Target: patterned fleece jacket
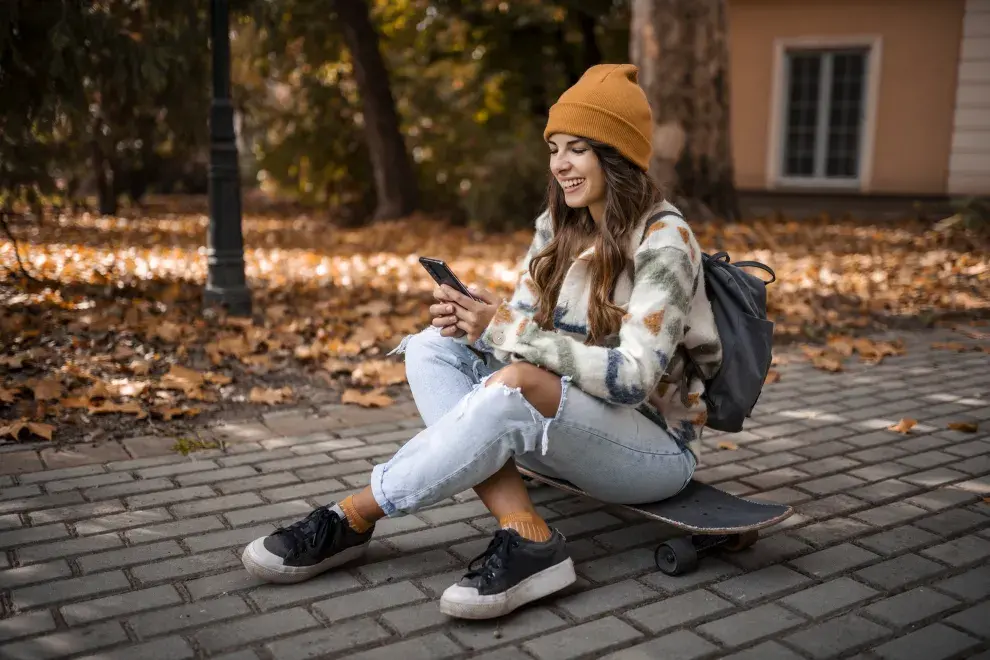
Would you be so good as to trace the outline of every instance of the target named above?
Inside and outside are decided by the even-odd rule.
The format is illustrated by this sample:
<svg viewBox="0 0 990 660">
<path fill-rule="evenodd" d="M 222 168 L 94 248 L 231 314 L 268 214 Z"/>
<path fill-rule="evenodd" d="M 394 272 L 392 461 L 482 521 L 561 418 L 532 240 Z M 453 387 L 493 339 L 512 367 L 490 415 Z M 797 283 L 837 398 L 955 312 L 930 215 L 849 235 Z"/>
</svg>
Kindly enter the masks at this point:
<svg viewBox="0 0 990 660">
<path fill-rule="evenodd" d="M 633 274 L 621 274 L 612 300 L 626 311 L 618 334 L 606 339 L 603 346 L 587 345 L 589 299 L 591 292 L 590 262 L 595 248 L 588 248 L 574 260 L 564 278 L 554 313 L 554 330 L 544 330 L 533 320 L 537 308 L 536 287 L 528 271 L 530 261 L 552 238 L 553 230 L 548 211 L 537 219 L 534 240 L 522 262 L 520 279 L 510 300 L 502 302 L 477 345 L 504 362 L 523 360 L 572 379 L 572 384 L 610 404 L 634 407 L 666 430 L 680 444 L 700 456 L 700 435 L 706 420 L 706 407 L 701 398 L 705 382 L 692 370 L 686 369 L 688 358 L 697 365 L 704 379 L 712 377 L 721 363 L 721 346 L 702 277 L 701 252 L 692 231 L 674 206 L 665 201 L 644 215 L 629 236 L 628 253 L 634 264 Z M 678 213 L 655 219 L 662 212 Z"/>
</svg>

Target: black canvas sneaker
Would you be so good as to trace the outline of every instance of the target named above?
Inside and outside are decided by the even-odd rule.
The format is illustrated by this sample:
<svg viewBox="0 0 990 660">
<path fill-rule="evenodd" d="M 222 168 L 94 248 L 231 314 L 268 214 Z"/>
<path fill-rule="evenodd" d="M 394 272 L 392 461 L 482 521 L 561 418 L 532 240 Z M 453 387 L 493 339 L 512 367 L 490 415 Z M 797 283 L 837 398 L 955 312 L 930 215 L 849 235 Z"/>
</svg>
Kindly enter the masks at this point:
<svg viewBox="0 0 990 660">
<path fill-rule="evenodd" d="M 496 532 L 486 551 L 470 562 L 468 572 L 458 583 L 447 588 L 441 597 L 440 606 L 441 612 L 454 617 L 472 619 L 486 619 L 502 616 L 525 604 L 558 591 L 573 583 L 576 579 L 572 559 L 567 555 L 565 537 L 554 529 L 548 542 L 536 542 L 523 538 L 515 530 L 503 529 Z"/>
<path fill-rule="evenodd" d="M 332 504 L 314 510 L 308 516 L 285 528 L 280 528 L 270 535 L 256 539 L 245 548 L 242 554 L 242 562 L 246 570 L 252 575 L 268 582 L 283 583 L 294 583 L 306 580 L 328 570 L 358 558 L 365 552 L 370 542 L 374 527 L 361 534 L 352 529 L 339 506 Z"/>
</svg>

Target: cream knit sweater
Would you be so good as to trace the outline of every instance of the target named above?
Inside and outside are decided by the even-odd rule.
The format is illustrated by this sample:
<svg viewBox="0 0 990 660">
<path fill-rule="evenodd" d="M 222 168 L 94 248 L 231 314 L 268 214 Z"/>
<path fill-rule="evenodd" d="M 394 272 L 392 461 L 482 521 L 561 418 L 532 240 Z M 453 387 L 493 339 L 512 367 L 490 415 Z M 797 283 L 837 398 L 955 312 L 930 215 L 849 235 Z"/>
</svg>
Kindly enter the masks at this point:
<svg viewBox="0 0 990 660">
<path fill-rule="evenodd" d="M 537 303 L 534 284 L 528 271 L 530 261 L 553 237 L 548 211 L 537 219 L 535 237 L 521 265 L 521 275 L 511 299 L 502 303 L 477 345 L 503 361 L 523 360 L 571 378 L 574 385 L 612 405 L 633 406 L 665 429 L 682 446 L 687 446 L 700 457 L 700 434 L 706 420 L 703 380 L 685 369 L 687 357 L 698 366 L 704 379 L 713 376 L 721 363 L 721 346 L 705 289 L 701 266 L 701 252 L 691 229 L 681 217 L 669 214 L 653 222 L 648 222 L 661 212 L 679 213 L 673 205 L 664 202 L 644 215 L 631 233 L 627 252 L 634 262 L 634 273 L 619 275 L 613 301 L 627 311 L 618 334 L 607 339 L 604 346 L 587 345 L 589 296 L 591 291 L 589 263 L 594 250 L 590 247 L 577 257 L 565 275 L 554 314 L 554 331 L 542 330 L 533 320 Z"/>
</svg>

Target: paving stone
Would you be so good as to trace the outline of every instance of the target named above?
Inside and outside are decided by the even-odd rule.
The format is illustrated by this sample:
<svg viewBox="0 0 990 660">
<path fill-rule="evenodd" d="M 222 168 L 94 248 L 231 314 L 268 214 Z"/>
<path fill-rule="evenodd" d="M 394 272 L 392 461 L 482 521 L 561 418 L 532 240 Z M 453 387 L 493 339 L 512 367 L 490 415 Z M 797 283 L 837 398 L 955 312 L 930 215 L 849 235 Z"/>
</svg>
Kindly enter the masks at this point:
<svg viewBox="0 0 990 660">
<path fill-rule="evenodd" d="M 60 608 L 66 623 L 72 626 L 108 618 L 122 618 L 133 613 L 179 603 L 183 600 L 173 586 L 163 585 L 146 589 L 141 589 L 64 606 Z"/>
<path fill-rule="evenodd" d="M 712 582 L 725 577 L 730 577 L 741 573 L 741 569 L 713 556 L 700 562 L 698 568 L 694 571 L 685 575 L 669 576 L 658 571 L 639 578 L 641 582 L 667 593 L 675 593 L 695 588 Z"/>
<path fill-rule="evenodd" d="M 889 630 L 882 626 L 852 614 L 848 614 L 824 622 L 788 636 L 783 640 L 796 647 L 813 658 L 827 658 L 846 653 L 855 648 L 865 646 L 889 634 Z"/>
<path fill-rule="evenodd" d="M 76 654 L 113 645 L 128 640 L 122 627 L 117 622 L 108 622 L 88 627 L 54 633 L 27 640 L 6 644 L 2 650 L 4 660 L 43 660 L 60 657 L 70 654 Z"/>
<path fill-rule="evenodd" d="M 917 521 L 914 525 L 943 536 L 950 536 L 976 528 L 985 526 L 988 522 L 985 516 L 963 509 L 954 509 Z"/>
<path fill-rule="evenodd" d="M 0 492 L 0 501 L 32 497 L 43 495 L 40 486 L 36 485 L 25 485 L 23 486 L 16 486 L 3 488 Z"/>
<path fill-rule="evenodd" d="M 5 501 L 0 502 L 0 514 L 15 514 L 19 512 L 25 512 L 80 503 L 84 501 L 80 493 L 72 491 Z M 20 526 L 19 520 L 12 526 Z M 15 521 L 18 516 L 14 516 Z"/>
<path fill-rule="evenodd" d="M 217 495 L 209 486 L 201 485 L 158 492 L 135 495 L 125 498 L 125 503 L 129 509 L 138 509 L 156 507 L 192 500 L 208 498 L 213 498 Z"/>
<path fill-rule="evenodd" d="M 19 451 L 4 454 L 3 461 L 0 461 L 0 474 L 5 475 L 29 473 L 35 471 L 43 470 L 44 466 L 41 461 L 37 453 L 33 451 Z"/>
<path fill-rule="evenodd" d="M 123 504 L 117 500 L 108 500 L 99 502 L 81 504 L 29 512 L 28 516 L 32 525 L 38 525 L 55 522 L 65 522 L 117 513 L 124 510 Z"/>
<path fill-rule="evenodd" d="M 734 604 L 700 588 L 699 590 L 676 596 L 626 612 L 625 616 L 654 633 L 683 625 L 734 608 Z"/>
<path fill-rule="evenodd" d="M 199 626 L 251 613 L 250 609 L 243 600 L 235 596 L 226 596 L 221 598 L 168 608 L 129 617 L 128 624 L 141 638 L 145 638 L 194 626 Z"/>
<path fill-rule="evenodd" d="M 795 507 L 797 512 L 810 518 L 824 518 L 843 514 L 869 506 L 868 503 L 846 494 L 838 494 L 822 498 L 818 498 Z"/>
<path fill-rule="evenodd" d="M 265 490 L 261 492 L 262 497 L 271 502 L 276 502 L 286 500 L 299 499 L 315 495 L 346 490 L 348 487 L 338 479 L 324 479 L 298 484 L 294 484 L 277 488 Z"/>
<path fill-rule="evenodd" d="M 890 500 L 903 498 L 906 495 L 917 491 L 919 487 L 894 479 L 886 479 L 869 485 L 849 491 L 849 495 L 876 504 Z"/>
<path fill-rule="evenodd" d="M 219 466 L 213 460 L 191 460 L 186 462 L 143 468 L 136 471 L 139 478 L 148 479 L 159 477 L 171 476 L 216 469 Z"/>
<path fill-rule="evenodd" d="M 131 527 L 146 526 L 150 524 L 172 520 L 171 515 L 164 509 L 147 509 L 140 511 L 131 511 L 102 517 L 79 521 L 75 523 L 76 532 L 81 536 L 97 534 L 124 529 Z"/>
<path fill-rule="evenodd" d="M 576 567 L 576 571 L 581 575 L 597 582 L 608 582 L 613 581 L 655 569 L 654 552 L 652 548 L 639 548 L 580 563 Z"/>
<path fill-rule="evenodd" d="M 206 499 L 178 504 L 173 504 L 170 508 L 177 518 L 186 518 L 216 512 L 226 512 L 237 509 L 242 509 L 248 507 L 259 507 L 265 503 L 259 496 L 253 493 L 241 493 L 236 495 L 220 496 L 206 496 Z M 195 488 L 210 488 L 205 485 Z M 227 513 L 228 520 L 232 514 Z"/>
<path fill-rule="evenodd" d="M 974 500 L 976 495 L 959 489 L 958 486 L 940 488 L 916 495 L 909 498 L 906 501 L 911 504 L 925 508 L 931 511 L 942 511 Z"/>
<path fill-rule="evenodd" d="M 115 651 L 104 651 L 96 655 L 84 657 L 78 660 L 130 660 L 135 657 L 144 660 L 182 660 L 194 657 L 194 651 L 184 639 L 177 637 L 168 637 L 141 644 L 130 645 Z"/>
<path fill-rule="evenodd" d="M 207 484 L 212 484 L 220 482 L 257 476 L 257 472 L 251 465 L 243 465 L 202 472 L 197 472 L 189 474 L 178 475 L 175 479 L 181 486 L 186 487 Z"/>
<path fill-rule="evenodd" d="M 768 641 L 746 650 L 724 657 L 724 660 L 802 660 L 802 657 L 776 642 Z"/>
<path fill-rule="evenodd" d="M 174 541 L 162 541 L 132 547 L 89 555 L 77 559 L 77 563 L 83 573 L 91 573 L 112 568 L 119 568 L 132 565 L 155 561 L 184 554 L 182 548 Z"/>
<path fill-rule="evenodd" d="M 76 467 L 67 467 L 59 469 L 53 469 L 19 475 L 18 480 L 20 484 L 31 484 L 55 481 L 78 477 L 106 473 L 105 469 L 99 465 L 85 465 Z"/>
<path fill-rule="evenodd" d="M 103 486 L 117 484 L 134 481 L 133 477 L 126 473 L 117 472 L 115 473 L 98 473 L 91 476 L 86 476 L 48 482 L 44 485 L 48 493 L 54 493 L 69 490 Z"/>
<path fill-rule="evenodd" d="M 542 606 L 529 607 L 497 620 L 479 621 L 456 620 L 447 628 L 450 634 L 469 649 L 474 650 L 507 643 L 517 639 L 564 627 L 568 623 Z M 496 638 L 493 633 L 497 629 L 501 635 Z"/>
<path fill-rule="evenodd" d="M 394 581 L 451 568 L 459 563 L 448 553 L 441 549 L 437 549 L 413 555 L 391 558 L 386 561 L 368 564 L 358 567 L 357 569 L 371 584 L 379 584 L 389 581 Z"/>
<path fill-rule="evenodd" d="M 879 592 L 847 577 L 841 577 L 804 590 L 781 599 L 781 603 L 812 618 L 821 618 L 862 602 L 876 596 Z"/>
<path fill-rule="evenodd" d="M 436 632 L 420 637 L 345 656 L 345 660 L 392 660 L 397 657 L 406 660 L 430 660 L 446 658 L 459 655 L 464 651 L 442 633 Z"/>
<path fill-rule="evenodd" d="M 926 587 L 919 587 L 882 600 L 863 609 L 863 613 L 888 625 L 895 628 L 900 628 L 917 622 L 956 606 L 958 601 Z"/>
<path fill-rule="evenodd" d="M 71 569 L 65 560 L 60 559 L 56 561 L 13 568 L 8 570 L 0 571 L 0 589 L 8 589 L 19 586 L 51 580 L 71 575 Z"/>
<path fill-rule="evenodd" d="M 872 463 L 884 461 L 891 461 L 905 455 L 907 452 L 897 447 L 887 445 L 859 451 L 848 454 L 852 459 L 866 463 Z"/>
<path fill-rule="evenodd" d="M 526 642 L 522 647 L 541 660 L 562 660 L 594 653 L 599 653 L 610 647 L 630 641 L 642 636 L 639 631 L 614 617 L 607 617 L 563 630 Z"/>
<path fill-rule="evenodd" d="M 266 648 L 276 660 L 304 660 L 312 658 L 322 658 L 334 653 L 365 644 L 373 643 L 391 636 L 388 631 L 371 619 L 364 619 L 336 624 L 330 629 L 323 629 L 300 634 L 267 644 Z M 407 656 L 403 655 L 399 657 L 409 660 Z M 453 645 L 450 641 L 446 640 L 448 644 Z"/>
<path fill-rule="evenodd" d="M 964 566 L 978 561 L 990 559 L 990 542 L 975 536 L 965 536 L 943 544 L 921 551 L 921 554 L 956 567 Z"/>
<path fill-rule="evenodd" d="M 810 494 L 801 492 L 789 487 L 782 487 L 776 489 L 756 494 L 751 499 L 768 502 L 772 502 L 782 504 L 793 505 L 812 499 Z"/>
<path fill-rule="evenodd" d="M 621 520 L 613 515 L 602 511 L 589 513 L 555 521 L 554 526 L 566 537 L 570 539 L 616 525 L 621 524 Z"/>
<path fill-rule="evenodd" d="M 878 534 L 858 539 L 857 544 L 886 556 L 897 554 L 908 551 L 937 542 L 939 537 L 931 533 L 909 525 L 905 525 L 884 531 Z"/>
<path fill-rule="evenodd" d="M 801 464 L 798 468 L 814 476 L 825 475 L 849 470 L 849 469 L 860 465 L 858 461 L 842 456 L 832 456 Z"/>
<path fill-rule="evenodd" d="M 314 507 L 303 500 L 292 500 L 275 504 L 260 506 L 256 506 L 226 513 L 223 515 L 233 527 L 239 527 L 244 525 L 279 519 L 298 518 L 309 514 Z M 244 497 L 248 494 L 243 494 L 236 497 Z"/>
<path fill-rule="evenodd" d="M 788 484 L 799 481 L 808 477 L 808 473 L 789 467 L 779 469 L 747 476 L 740 479 L 743 482 L 761 490 L 770 490 Z"/>
<path fill-rule="evenodd" d="M 904 522 L 928 514 L 925 509 L 903 502 L 894 502 L 882 506 L 851 514 L 852 517 L 877 527 L 884 527 Z"/>
<path fill-rule="evenodd" d="M 439 545 L 448 545 L 453 542 L 477 536 L 481 533 L 476 529 L 464 523 L 454 523 L 390 537 L 387 542 L 401 552 L 413 552 Z M 490 539 L 485 538 L 486 545 Z"/>
<path fill-rule="evenodd" d="M 123 546 L 123 542 L 117 534 L 105 534 L 96 536 L 68 539 L 62 539 L 53 543 L 39 544 L 22 548 L 16 551 L 18 561 L 23 565 L 59 558 L 66 558 L 75 555 Z"/>
<path fill-rule="evenodd" d="M 188 536 L 223 528 L 223 523 L 215 515 L 135 528 L 125 531 L 123 536 L 132 544 L 138 544 Z M 196 539 L 204 537 L 192 537 Z"/>
<path fill-rule="evenodd" d="M 136 567 L 131 570 L 132 575 L 141 582 L 146 583 L 183 578 L 240 564 L 240 560 L 228 551 L 223 550 L 197 554 L 170 559 Z"/>
<path fill-rule="evenodd" d="M 294 585 L 289 590 L 280 585 L 265 585 L 249 592 L 249 597 L 264 611 L 330 596 L 336 596 L 363 588 L 361 583 L 345 570 L 329 572 L 300 584 Z M 362 594 L 356 594 L 355 598 L 361 598 Z"/>
<path fill-rule="evenodd" d="M 82 491 L 85 498 L 91 501 L 96 501 L 129 495 L 167 490 L 175 487 L 170 479 L 163 477 L 152 479 L 128 480 L 113 484 L 87 488 Z M 110 473 L 116 475 L 125 474 L 127 473 Z"/>
<path fill-rule="evenodd" d="M 476 500 L 453 505 L 427 509 L 417 512 L 417 517 L 421 518 L 434 525 L 469 519 L 489 514 L 487 507 L 479 500 Z"/>
<path fill-rule="evenodd" d="M 867 466 L 849 471 L 849 474 L 868 482 L 873 482 L 892 479 L 914 471 L 914 468 L 895 462 L 887 462 Z M 917 490 L 921 487 L 905 484 L 905 486 L 910 486 L 910 490 Z"/>
<path fill-rule="evenodd" d="M 874 655 L 891 660 L 938 660 L 951 657 L 978 644 L 978 640 L 974 638 L 939 623 L 936 623 L 872 649 Z"/>
<path fill-rule="evenodd" d="M 695 634 L 688 631 L 679 631 L 626 649 L 607 656 L 604 660 L 642 660 L 648 658 L 662 658 L 666 660 L 692 660 L 708 655 L 717 650 L 716 646 Z"/>
<path fill-rule="evenodd" d="M 436 602 L 431 600 L 427 602 L 399 608 L 380 615 L 382 620 L 401 635 L 407 635 L 428 628 L 445 624 L 451 621 L 449 617 L 441 612 Z"/>
<path fill-rule="evenodd" d="M 825 495 L 852 488 L 866 483 L 862 480 L 847 474 L 838 474 L 796 484 L 795 487 L 817 495 Z"/>
<path fill-rule="evenodd" d="M 849 518 L 834 518 L 806 526 L 791 533 L 795 536 L 817 547 L 822 547 L 862 535 L 872 529 L 869 525 Z"/>
<path fill-rule="evenodd" d="M 970 601 L 975 601 L 990 596 L 990 565 L 985 565 L 973 569 L 956 576 L 937 582 L 933 586 L 956 597 Z"/>
<path fill-rule="evenodd" d="M 962 628 L 966 631 L 977 637 L 990 638 L 990 606 L 990 601 L 988 601 L 967 609 L 952 616 L 946 619 L 947 622 Z"/>
<path fill-rule="evenodd" d="M 813 443 L 801 448 L 795 448 L 794 453 L 808 458 L 812 458 L 816 459 L 847 453 L 855 448 L 845 442 L 835 441 L 822 442 L 826 437 L 816 437 Z M 842 437 L 850 435 L 850 431 L 839 427 L 832 427 L 819 429 L 808 434 L 802 434 L 797 437 L 802 439 L 810 435 L 823 436 Z"/>
<path fill-rule="evenodd" d="M 742 552 L 726 554 L 727 559 L 747 571 L 751 571 L 778 563 L 811 551 L 812 547 L 800 540 L 781 534 L 776 534 L 762 539 L 755 546 Z"/>
<path fill-rule="evenodd" d="M 0 643 L 15 639 L 53 630 L 57 627 L 50 611 L 39 611 L 26 614 L 20 614 L 4 619 L 0 619 Z"/>
<path fill-rule="evenodd" d="M 893 590 L 932 576 L 944 570 L 941 565 L 913 554 L 906 554 L 857 571 L 856 576 L 869 583 L 887 590 Z"/>
<path fill-rule="evenodd" d="M 794 589 L 809 582 L 808 578 L 783 566 L 772 566 L 726 580 L 711 587 L 714 591 L 739 603 L 747 604 L 777 594 Z"/>
<path fill-rule="evenodd" d="M 348 595 L 334 598 L 313 604 L 312 609 L 321 614 L 329 621 L 334 621 L 383 609 L 395 605 L 402 605 L 426 598 L 426 595 L 409 582 L 399 582 L 361 591 Z"/>
<path fill-rule="evenodd" d="M 22 610 L 58 602 L 129 588 L 130 584 L 124 574 L 120 571 L 112 571 L 99 574 L 62 580 L 15 589 L 11 593 L 11 598 L 15 606 Z"/>
<path fill-rule="evenodd" d="M 276 472 L 293 470 L 297 468 L 306 468 L 326 463 L 335 463 L 334 459 L 327 455 L 323 454 L 315 454 L 300 456 L 290 451 L 291 457 L 256 463 L 255 468 L 259 471 L 264 473 L 271 472 Z"/>
<path fill-rule="evenodd" d="M 401 446 L 396 443 L 382 443 L 380 444 L 341 450 L 332 453 L 334 458 L 339 461 L 344 461 L 356 459 L 364 459 L 372 457 L 394 454 Z"/>
<path fill-rule="evenodd" d="M 715 484 L 730 479 L 734 479 L 743 475 L 751 474 L 754 470 L 743 465 L 730 463 L 708 468 L 700 469 L 695 472 L 693 478 L 697 481 L 709 484 Z"/>
<path fill-rule="evenodd" d="M 698 631 L 730 647 L 742 645 L 770 635 L 778 635 L 783 631 L 803 624 L 805 619 L 772 603 L 767 604 L 716 620 L 698 627 Z"/>
<path fill-rule="evenodd" d="M 957 471 L 947 467 L 942 467 L 902 477 L 900 478 L 906 482 L 929 488 L 933 488 L 940 485 L 951 482 L 965 479 L 968 475 L 962 472 Z"/>
<path fill-rule="evenodd" d="M 259 490 L 286 484 L 300 482 L 299 478 L 289 472 L 278 472 L 217 483 L 213 486 L 224 495 L 230 495 L 255 490 Z"/>
<path fill-rule="evenodd" d="M 745 461 L 743 465 L 755 471 L 766 471 L 798 463 L 806 460 L 806 458 L 789 452 L 779 452 L 761 456 Z"/>
<path fill-rule="evenodd" d="M 555 606 L 563 610 L 578 620 L 589 618 L 609 611 L 621 609 L 648 600 L 660 598 L 659 593 L 633 580 L 624 580 L 620 582 L 592 589 L 555 600 Z"/>
<path fill-rule="evenodd" d="M 379 539 L 388 537 L 396 534 L 424 528 L 427 524 L 415 516 L 411 515 L 399 516 L 401 517 L 384 518 L 375 523 L 375 537 Z"/>
<path fill-rule="evenodd" d="M 194 636 L 199 645 L 208 652 L 212 652 L 233 646 L 237 646 L 279 635 L 284 635 L 309 628 L 317 627 L 319 623 L 303 608 L 293 608 L 244 618 L 231 622 L 208 626 L 197 631 Z"/>
<path fill-rule="evenodd" d="M 344 475 L 350 475 L 369 472 L 373 469 L 373 464 L 366 460 L 352 460 L 298 469 L 294 473 L 304 481 L 312 481 L 320 479 L 329 478 L 340 477 Z"/>
</svg>

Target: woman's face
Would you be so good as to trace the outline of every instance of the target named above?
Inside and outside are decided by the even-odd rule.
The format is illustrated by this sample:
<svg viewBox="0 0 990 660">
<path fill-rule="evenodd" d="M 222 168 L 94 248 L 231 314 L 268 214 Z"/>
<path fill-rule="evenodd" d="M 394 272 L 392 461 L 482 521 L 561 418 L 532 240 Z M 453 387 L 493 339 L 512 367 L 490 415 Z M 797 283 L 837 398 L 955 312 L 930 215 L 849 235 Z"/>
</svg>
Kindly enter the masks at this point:
<svg viewBox="0 0 990 660">
<path fill-rule="evenodd" d="M 550 136 L 548 143 L 550 154 L 550 171 L 564 192 L 564 198 L 567 205 L 572 208 L 589 207 L 593 212 L 604 205 L 605 193 L 605 178 L 598 157 L 583 138 L 567 134 L 557 133 Z"/>
</svg>

